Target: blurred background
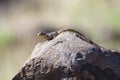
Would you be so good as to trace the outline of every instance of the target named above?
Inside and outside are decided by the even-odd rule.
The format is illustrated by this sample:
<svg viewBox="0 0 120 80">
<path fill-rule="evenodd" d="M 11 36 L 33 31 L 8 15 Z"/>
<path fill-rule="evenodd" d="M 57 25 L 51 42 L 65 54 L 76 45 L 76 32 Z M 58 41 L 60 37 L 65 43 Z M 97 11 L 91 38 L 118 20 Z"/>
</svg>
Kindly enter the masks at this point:
<svg viewBox="0 0 120 80">
<path fill-rule="evenodd" d="M 30 55 L 35 46 L 39 41 L 39 40 L 36 34 L 38 32 L 44 27 L 48 27 L 48 29 L 55 28 L 55 29 L 72 28 L 77 30 L 81 32 L 89 38 L 91 39 L 98 44 L 108 49 L 120 49 L 120 0 L 0 0 L 0 72 L 0 80 L 10 80 L 19 70 Z"/>
</svg>

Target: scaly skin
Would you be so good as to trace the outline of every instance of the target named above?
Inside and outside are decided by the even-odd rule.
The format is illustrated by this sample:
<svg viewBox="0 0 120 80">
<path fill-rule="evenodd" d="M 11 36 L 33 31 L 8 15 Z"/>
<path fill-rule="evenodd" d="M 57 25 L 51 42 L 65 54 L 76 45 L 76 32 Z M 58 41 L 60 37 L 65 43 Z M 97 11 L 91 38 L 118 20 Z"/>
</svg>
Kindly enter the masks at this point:
<svg viewBox="0 0 120 80">
<path fill-rule="evenodd" d="M 64 29 L 62 30 L 56 31 L 48 33 L 43 32 L 39 32 L 38 35 L 41 39 L 47 40 L 51 40 L 55 38 L 57 36 L 63 32 L 69 31 L 70 32 L 74 32 L 78 34 L 80 34 L 80 37 L 79 35 L 75 35 L 77 36 L 89 43 L 97 45 L 98 44 L 96 44 L 89 39 L 84 36 L 84 35 L 73 29 Z"/>
<path fill-rule="evenodd" d="M 72 29 L 63 29 L 65 30 L 56 31 L 48 33 L 43 32 L 39 32 L 38 35 L 39 37 L 43 37 L 47 39 L 45 40 L 51 40 L 57 36 L 61 33 L 67 31 L 75 32 L 78 33 L 78 32 Z"/>
</svg>

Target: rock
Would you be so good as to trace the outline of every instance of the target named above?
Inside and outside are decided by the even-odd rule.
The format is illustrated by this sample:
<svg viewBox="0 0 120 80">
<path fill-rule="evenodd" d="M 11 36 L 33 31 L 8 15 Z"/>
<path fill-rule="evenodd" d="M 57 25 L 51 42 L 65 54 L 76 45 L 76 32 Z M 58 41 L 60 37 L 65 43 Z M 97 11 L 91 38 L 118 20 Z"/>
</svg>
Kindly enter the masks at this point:
<svg viewBox="0 0 120 80">
<path fill-rule="evenodd" d="M 78 32 L 74 30 L 68 30 L 62 31 L 51 40 L 46 40 L 46 41 L 42 43 L 38 43 L 33 52 L 31 56 L 26 62 L 24 66 L 22 68 L 15 76 L 12 80 L 120 80 L 120 52 L 112 50 L 108 50 L 96 44 Z"/>
</svg>

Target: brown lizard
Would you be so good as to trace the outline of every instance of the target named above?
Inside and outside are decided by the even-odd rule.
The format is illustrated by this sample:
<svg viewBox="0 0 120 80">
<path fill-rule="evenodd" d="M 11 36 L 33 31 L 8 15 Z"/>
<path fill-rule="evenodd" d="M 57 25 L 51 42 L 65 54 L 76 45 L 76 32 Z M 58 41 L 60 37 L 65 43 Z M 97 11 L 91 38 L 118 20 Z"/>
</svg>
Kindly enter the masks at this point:
<svg viewBox="0 0 120 80">
<path fill-rule="evenodd" d="M 96 43 L 94 43 L 89 39 L 84 36 L 84 35 L 77 31 L 73 29 L 62 29 L 64 30 L 55 31 L 47 33 L 45 32 L 40 32 L 37 34 L 41 39 L 48 40 L 52 40 L 53 39 L 61 33 L 64 32 L 69 31 L 70 32 L 74 32 L 78 34 L 81 34 L 79 35 L 75 35 L 78 37 L 84 40 L 89 43 L 94 44 Z"/>
</svg>

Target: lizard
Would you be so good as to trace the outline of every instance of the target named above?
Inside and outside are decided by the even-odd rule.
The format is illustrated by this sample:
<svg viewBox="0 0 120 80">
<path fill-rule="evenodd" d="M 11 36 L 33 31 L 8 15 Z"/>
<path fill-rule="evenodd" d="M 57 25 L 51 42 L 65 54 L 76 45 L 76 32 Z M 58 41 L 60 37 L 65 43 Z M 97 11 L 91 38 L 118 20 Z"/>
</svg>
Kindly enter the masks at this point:
<svg viewBox="0 0 120 80">
<path fill-rule="evenodd" d="M 38 32 L 37 34 L 41 39 L 48 40 L 49 41 L 53 39 L 63 32 L 69 31 L 70 32 L 74 32 L 80 35 L 75 35 L 79 38 L 80 38 L 85 41 L 89 43 L 97 45 L 89 39 L 84 36 L 84 35 L 77 31 L 73 29 L 62 29 L 64 30 L 55 31 L 47 33 L 43 31 L 44 32 Z"/>
</svg>

